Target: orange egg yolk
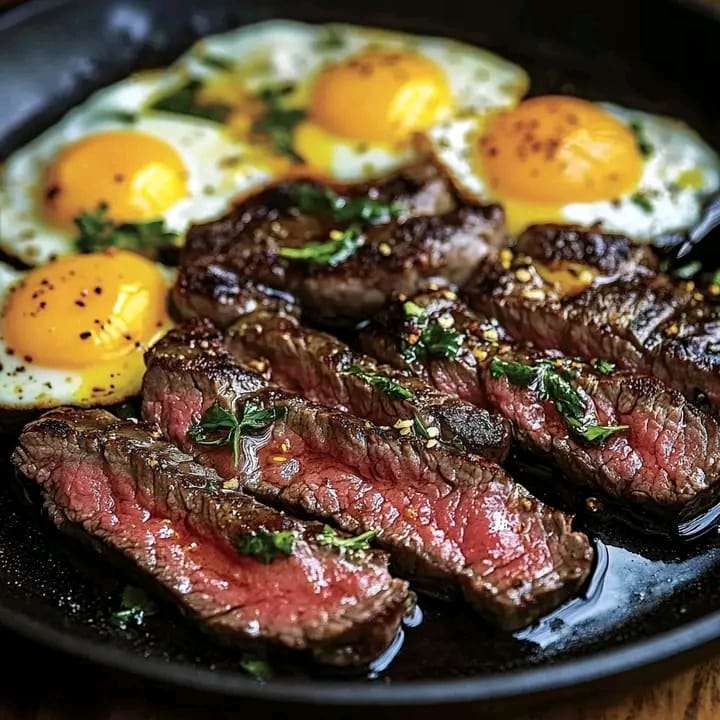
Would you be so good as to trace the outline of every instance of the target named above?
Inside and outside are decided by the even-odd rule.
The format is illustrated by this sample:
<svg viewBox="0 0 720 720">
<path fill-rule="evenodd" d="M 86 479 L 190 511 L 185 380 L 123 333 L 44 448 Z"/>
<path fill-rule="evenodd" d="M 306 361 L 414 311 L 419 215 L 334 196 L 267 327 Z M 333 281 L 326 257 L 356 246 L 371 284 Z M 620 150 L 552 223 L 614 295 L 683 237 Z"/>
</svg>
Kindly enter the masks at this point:
<svg viewBox="0 0 720 720">
<path fill-rule="evenodd" d="M 137 254 L 125 251 L 108 251 L 103 253 L 68 256 L 31 271 L 12 289 L 5 305 L 3 316 L 5 343 L 16 354 L 38 364 L 53 368 L 80 368 L 122 357 L 154 337 L 167 320 L 165 303 L 167 283 L 153 263 Z"/>
<path fill-rule="evenodd" d="M 59 225 L 70 227 L 74 218 L 84 212 L 92 211 L 102 204 L 108 205 L 108 217 L 117 222 L 137 222 L 157 219 L 171 206 L 186 195 L 186 168 L 176 151 L 164 141 L 146 133 L 127 131 L 110 131 L 89 136 L 63 149 L 47 172 L 44 193 L 45 211 L 50 220 Z"/>
<path fill-rule="evenodd" d="M 617 197 L 636 188 L 641 176 L 643 162 L 633 133 L 615 117 L 592 103 L 572 97 L 546 96 L 526 100 L 512 110 L 501 112 L 490 118 L 478 147 L 482 171 L 495 196 L 535 203 L 557 204 L 576 202 L 592 202 Z"/>
<path fill-rule="evenodd" d="M 315 81 L 310 95 L 309 114 L 312 121 L 334 134 L 356 140 L 394 144 L 407 139 L 412 133 L 425 129 L 443 117 L 451 107 L 452 99 L 450 88 L 444 73 L 434 62 L 416 53 L 392 50 L 370 49 L 324 69 Z"/>
</svg>

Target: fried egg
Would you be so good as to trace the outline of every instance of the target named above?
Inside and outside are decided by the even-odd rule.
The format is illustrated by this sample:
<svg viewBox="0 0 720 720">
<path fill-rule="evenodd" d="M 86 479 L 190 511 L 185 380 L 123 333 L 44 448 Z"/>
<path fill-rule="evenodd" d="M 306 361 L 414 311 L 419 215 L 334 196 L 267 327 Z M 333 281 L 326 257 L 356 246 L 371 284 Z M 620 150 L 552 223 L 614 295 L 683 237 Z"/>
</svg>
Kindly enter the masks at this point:
<svg viewBox="0 0 720 720">
<path fill-rule="evenodd" d="M 235 135 L 248 142 L 264 143 L 280 164 L 279 171 L 309 170 L 324 178 L 350 182 L 386 174 L 418 157 L 412 140 L 416 134 L 462 111 L 507 107 L 516 103 L 529 86 L 525 71 L 487 51 L 446 39 L 416 36 L 347 25 L 317 26 L 287 21 L 271 21 L 202 40 L 179 63 L 185 75 L 202 81 L 201 100 L 227 110 L 224 121 Z"/>
<path fill-rule="evenodd" d="M 107 217 L 118 224 L 163 220 L 168 231 L 182 234 L 192 222 L 215 218 L 223 213 L 237 194 L 268 181 L 270 175 L 257 163 L 247 166 L 242 160 L 245 148 L 219 125 L 205 118 L 156 111 L 149 107 L 153 97 L 168 80 L 163 72 L 142 74 L 100 91 L 40 136 L 10 156 L 0 178 L 0 249 L 30 265 L 40 265 L 56 257 L 76 252 L 78 232 L 74 222 L 82 213 L 96 211 L 99 206 L 107 206 Z"/>
<path fill-rule="evenodd" d="M 169 280 L 157 264 L 135 253 L 113 249 L 102 253 L 68 256 L 25 273 L 0 263 L 0 296 L 3 308 L 0 329 L 0 407 L 18 409 L 47 408 L 64 404 L 83 406 L 116 403 L 139 392 L 144 370 L 144 350 L 166 332 L 170 325 L 166 310 L 166 298 Z"/>
<path fill-rule="evenodd" d="M 510 231 L 517 234 L 532 223 L 553 222 L 589 225 L 597 223 L 609 231 L 625 233 L 639 241 L 649 241 L 660 234 L 688 229 L 700 219 L 705 201 L 720 188 L 720 158 L 690 127 L 679 121 L 605 103 L 593 103 L 564 95 L 530 98 L 509 110 L 465 117 L 434 127 L 426 135 L 430 150 L 465 195 L 474 200 L 499 202 L 504 206 Z"/>
</svg>

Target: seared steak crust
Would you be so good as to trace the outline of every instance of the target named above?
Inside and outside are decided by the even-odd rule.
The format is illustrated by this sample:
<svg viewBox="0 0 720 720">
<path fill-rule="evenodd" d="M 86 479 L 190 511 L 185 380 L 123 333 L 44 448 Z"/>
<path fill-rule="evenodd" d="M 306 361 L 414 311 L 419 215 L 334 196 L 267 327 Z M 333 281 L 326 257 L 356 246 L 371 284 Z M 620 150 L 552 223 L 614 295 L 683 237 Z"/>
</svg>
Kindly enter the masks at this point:
<svg viewBox="0 0 720 720">
<path fill-rule="evenodd" d="M 522 627 L 575 592 L 589 573 L 593 553 L 585 535 L 571 532 L 569 516 L 545 506 L 513 482 L 496 464 L 412 437 L 404 437 L 396 430 L 379 428 L 354 416 L 316 404 L 270 387 L 244 396 L 227 390 L 247 382 L 233 378 L 247 374 L 234 363 L 217 332 L 206 324 L 193 326 L 188 336 L 178 329 L 165 341 L 163 353 L 149 352 L 143 393 L 144 415 L 158 422 L 169 437 L 215 466 L 223 477 L 238 478 L 244 489 L 259 497 L 331 522 L 350 532 L 377 530 L 379 543 L 391 551 L 396 564 L 426 589 L 448 595 L 458 588 L 481 613 L 506 628 Z M 247 401 L 285 407 L 285 418 L 275 422 L 270 433 L 245 445 L 242 462 L 243 472 L 239 477 L 228 448 L 208 449 L 192 445 L 186 429 L 216 402 L 239 412 Z M 211 364 L 225 356 L 226 379 L 196 382 L 198 375 L 177 370 L 183 363 L 183 357 L 174 365 L 168 361 L 173 341 L 180 356 L 185 356 L 188 345 L 199 354 L 206 353 Z"/>
<path fill-rule="evenodd" d="M 413 293 L 432 284 L 464 284 L 481 258 L 503 242 L 503 212 L 499 206 L 459 206 L 447 183 L 428 165 L 392 177 L 383 184 L 342 190 L 347 199 L 362 196 L 389 202 L 401 210 L 398 218 L 379 224 L 366 224 L 362 229 L 359 248 L 349 257 L 333 267 L 284 257 L 279 253 L 282 247 L 298 248 L 312 243 L 327 242 L 330 232 L 347 228 L 348 222 L 338 222 L 329 215 L 303 213 L 295 206 L 298 183 L 286 183 L 270 188 L 238 205 L 229 215 L 215 222 L 193 227 L 189 232 L 172 301 L 184 317 L 202 313 L 222 326 L 260 303 L 267 288 L 294 296 L 315 319 L 330 322 L 352 321 L 365 318 L 379 309 L 392 291 Z"/>
<path fill-rule="evenodd" d="M 589 364 L 573 360 L 572 367 L 577 376 L 577 384 L 584 392 L 589 411 L 599 425 L 620 425 L 629 427 L 598 444 L 586 442 L 574 436 L 552 402 L 540 399 L 535 390 L 511 384 L 505 376 L 493 377 L 490 367 L 493 357 L 530 364 L 541 358 L 559 358 L 559 353 L 544 353 L 510 343 L 501 330 L 493 328 L 488 338 L 490 321 L 471 311 L 450 294 L 441 292 L 413 298 L 415 303 L 427 308 L 428 313 L 452 313 L 455 327 L 465 333 L 463 348 L 455 359 L 434 358 L 409 368 L 445 392 L 454 392 L 459 396 L 503 413 L 513 424 L 519 443 L 531 452 L 549 457 L 576 482 L 660 515 L 674 517 L 695 514 L 710 504 L 717 495 L 720 470 L 720 434 L 716 421 L 691 404 L 680 394 L 652 376 L 620 371 L 604 374 L 597 371 Z M 363 335 L 363 347 L 369 352 L 397 367 L 407 368 L 407 363 L 400 351 L 400 339 L 408 332 L 399 303 L 386 311 Z"/>
<path fill-rule="evenodd" d="M 386 365 L 379 365 L 369 357 L 353 351 L 334 336 L 303 327 L 295 317 L 259 311 L 246 316 L 226 332 L 226 343 L 235 358 L 246 363 L 269 362 L 272 382 L 312 400 L 344 410 L 384 426 L 391 426 L 402 418 L 420 417 L 426 426 L 439 426 L 443 440 L 453 445 L 499 462 L 506 456 L 510 438 L 510 426 L 504 418 L 439 391 L 418 378 Z M 399 384 L 411 397 L 398 397 L 368 382 L 357 371 L 378 375 Z"/>
<path fill-rule="evenodd" d="M 539 348 L 553 348 L 585 358 L 606 357 L 626 368 L 654 374 L 692 400 L 708 400 L 711 405 L 720 405 L 720 381 L 715 370 L 720 362 L 719 308 L 712 298 L 699 293 L 691 283 L 678 282 L 659 272 L 646 250 L 627 250 L 628 240 L 620 236 L 549 226 L 535 226 L 519 238 L 517 249 L 511 260 L 492 257 L 481 263 L 475 278 L 465 287 L 465 296 L 471 306 L 498 319 L 515 338 L 534 343 Z M 568 285 L 558 280 L 557 271 L 567 256 L 591 271 L 586 283 Z M 573 246 L 573 252 L 560 250 L 550 258 L 546 243 L 554 241 L 562 247 Z M 598 247 L 606 253 L 600 257 Z"/>
<path fill-rule="evenodd" d="M 25 427 L 12 460 L 21 472 L 39 484 L 52 519 L 62 528 L 83 533 L 134 562 L 147 575 L 160 584 L 201 626 L 232 642 L 259 641 L 295 649 L 308 649 L 322 662 L 343 665 L 368 662 L 385 648 L 397 631 L 407 600 L 407 584 L 389 577 L 385 554 L 375 551 L 356 557 L 345 556 L 318 543 L 321 525 L 301 522 L 263 505 L 246 494 L 222 490 L 222 479 L 213 471 L 194 462 L 191 457 L 160 439 L 153 428 L 118 420 L 107 412 L 63 409 L 49 413 Z M 292 531 L 296 537 L 291 556 L 280 555 L 267 564 L 237 551 L 232 544 L 235 537 L 261 532 Z"/>
</svg>

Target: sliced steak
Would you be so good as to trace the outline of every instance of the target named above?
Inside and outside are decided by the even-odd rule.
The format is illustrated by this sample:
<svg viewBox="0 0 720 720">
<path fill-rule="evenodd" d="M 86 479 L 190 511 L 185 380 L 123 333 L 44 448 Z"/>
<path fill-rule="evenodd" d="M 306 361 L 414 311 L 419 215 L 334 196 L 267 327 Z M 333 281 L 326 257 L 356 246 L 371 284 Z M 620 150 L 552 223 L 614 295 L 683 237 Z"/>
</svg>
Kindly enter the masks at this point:
<svg viewBox="0 0 720 720">
<path fill-rule="evenodd" d="M 364 420 L 270 387 L 242 395 L 235 390 L 248 385 L 247 377 L 260 378 L 237 365 L 224 346 L 222 337 L 207 324 L 174 331 L 146 355 L 148 369 L 142 393 L 145 416 L 159 423 L 169 437 L 213 465 L 225 478 L 236 478 L 245 490 L 259 497 L 330 522 L 349 532 L 376 531 L 378 542 L 391 551 L 396 565 L 426 590 L 447 595 L 458 588 L 481 613 L 506 629 L 523 626 L 575 593 L 589 572 L 593 553 L 585 535 L 571 532 L 569 516 L 546 507 L 515 483 L 496 465 L 475 455 L 462 454 L 428 439 L 401 435 L 399 430 L 379 428 Z M 217 403 L 241 417 L 248 407 L 281 407 L 284 416 L 262 435 L 246 439 L 237 468 L 230 449 L 193 444 L 187 430 Z M 199 370 L 205 362 L 210 369 L 203 378 Z"/>
<path fill-rule="evenodd" d="M 464 284 L 479 261 L 504 241 L 502 209 L 498 206 L 459 206 L 447 183 L 428 165 L 421 176 L 417 167 L 380 185 L 346 189 L 334 201 L 346 205 L 360 201 L 391 204 L 394 213 L 356 220 L 319 208 L 303 206 L 303 198 L 309 192 L 321 197 L 330 189 L 306 182 L 285 183 L 269 189 L 235 207 L 230 214 L 214 222 L 190 228 L 172 301 L 184 317 L 201 314 L 223 325 L 263 302 L 263 295 L 280 292 L 296 298 L 315 320 L 333 323 L 358 321 L 378 311 L 392 291 L 411 293 L 435 284 Z M 310 244 L 328 244 L 353 228 L 353 241 L 345 257 L 322 261 L 286 257 L 283 250 L 307 248 Z"/>
<path fill-rule="evenodd" d="M 455 357 L 429 357 L 409 364 L 403 349 L 416 332 L 414 318 L 407 317 L 400 301 L 388 309 L 364 334 L 361 342 L 367 351 L 397 367 L 412 370 L 442 390 L 503 413 L 513 425 L 519 442 L 527 451 L 550 458 L 577 483 L 676 522 L 681 517 L 694 516 L 717 498 L 720 469 L 720 438 L 716 421 L 691 404 L 680 394 L 652 376 L 616 370 L 610 365 L 594 365 L 561 357 L 558 352 L 537 352 L 519 344 L 513 345 L 498 324 L 469 310 L 450 293 L 441 292 L 413 298 L 415 304 L 424 308 L 428 319 L 451 315 L 453 327 L 464 336 L 462 346 Z M 498 371 L 496 358 L 506 363 L 518 363 L 530 369 L 547 362 L 563 374 L 580 395 L 592 426 L 624 426 L 606 439 L 591 442 L 570 427 L 553 400 L 541 396 L 536 379 L 527 387 L 511 381 L 511 375 Z"/>
<path fill-rule="evenodd" d="M 498 319 L 515 338 L 534 343 L 539 348 L 553 348 L 588 359 L 603 357 L 611 359 L 622 367 L 656 375 L 692 400 L 706 398 L 711 405 L 720 405 L 720 377 L 716 371 L 720 361 L 720 307 L 713 299 L 698 292 L 692 283 L 678 282 L 657 271 L 657 264 L 647 249 L 630 249 L 629 240 L 621 236 L 563 226 L 535 226 L 520 236 L 516 249 L 488 259 L 481 264 L 475 277 L 466 287 L 464 295 L 471 306 Z"/>
<path fill-rule="evenodd" d="M 360 555 L 341 554 L 317 541 L 323 526 L 294 520 L 242 493 L 224 491 L 219 476 L 173 446 L 158 439 L 158 433 L 145 426 L 122 421 L 103 411 L 64 410 L 50 412 L 24 429 L 12 460 L 20 471 L 40 485 L 50 516 L 61 529 L 78 532 L 125 557 L 168 592 L 183 609 L 206 629 L 233 643 L 262 642 L 299 650 L 307 649 L 321 662 L 339 665 L 364 663 L 374 658 L 394 637 L 406 607 L 407 584 L 389 577 L 385 554 L 374 550 Z M 295 534 L 290 550 L 264 559 L 241 553 L 235 546 L 239 538 L 286 531 Z"/>
<path fill-rule="evenodd" d="M 312 400 L 350 412 L 382 426 L 393 426 L 399 419 L 417 416 L 427 426 L 440 427 L 441 438 L 452 445 L 495 461 L 503 461 L 508 449 L 510 438 L 510 426 L 504 418 L 437 390 L 420 379 L 386 365 L 379 365 L 369 357 L 353 351 L 334 336 L 303 327 L 295 317 L 258 310 L 237 322 L 225 333 L 226 344 L 235 358 L 247 364 L 268 363 L 273 382 Z"/>
</svg>

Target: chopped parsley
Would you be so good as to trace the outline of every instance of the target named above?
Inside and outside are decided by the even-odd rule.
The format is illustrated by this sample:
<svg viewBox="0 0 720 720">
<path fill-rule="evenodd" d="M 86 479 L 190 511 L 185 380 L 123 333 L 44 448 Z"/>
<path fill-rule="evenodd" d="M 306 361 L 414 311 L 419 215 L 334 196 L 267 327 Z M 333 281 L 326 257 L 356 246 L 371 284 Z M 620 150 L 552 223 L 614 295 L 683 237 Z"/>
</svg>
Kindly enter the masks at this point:
<svg viewBox="0 0 720 720">
<path fill-rule="evenodd" d="M 273 674 L 272 669 L 268 662 L 265 660 L 254 656 L 244 655 L 240 662 L 240 667 L 247 673 L 259 682 L 265 682 L 271 678 Z"/>
<path fill-rule="evenodd" d="M 332 527 L 325 525 L 322 532 L 316 537 L 319 544 L 353 552 L 364 551 L 370 549 L 370 541 L 376 537 L 378 531 L 370 530 L 353 537 L 344 537 L 339 535 Z"/>
<path fill-rule="evenodd" d="M 493 377 L 506 377 L 513 384 L 533 390 L 541 400 L 551 400 L 573 434 L 589 443 L 600 443 L 618 432 L 628 429 L 628 426 L 601 426 L 593 423 L 588 414 L 587 403 L 582 393 L 572 382 L 572 375 L 565 369 L 549 360 L 540 360 L 532 364 L 513 361 L 506 361 L 496 356 L 490 362 L 490 370 Z"/>
<path fill-rule="evenodd" d="M 243 408 L 242 414 L 239 418 L 233 413 L 217 404 L 210 407 L 205 413 L 199 422 L 190 427 L 187 434 L 195 442 L 202 445 L 219 446 L 228 444 L 232 447 L 234 464 L 238 465 L 240 450 L 241 438 L 266 428 L 285 415 L 285 409 L 278 406 L 264 408 L 252 402 L 247 402 Z"/>
<path fill-rule="evenodd" d="M 303 212 L 313 214 L 327 214 L 336 222 L 386 222 L 398 216 L 400 209 L 396 204 L 385 202 L 368 197 L 347 198 L 339 195 L 329 188 L 310 183 L 298 183 L 291 188 L 294 204 Z"/>
<path fill-rule="evenodd" d="M 609 375 L 613 373 L 616 368 L 616 364 L 606 359 L 596 358 L 591 363 L 593 368 L 598 372 L 605 375 Z"/>
<path fill-rule="evenodd" d="M 430 357 L 436 357 L 455 358 L 461 349 L 465 336 L 450 326 L 445 326 L 436 318 L 428 318 L 426 310 L 413 302 L 408 300 L 403 306 L 404 315 L 411 321 L 411 328 L 406 332 L 402 342 L 402 355 L 409 364 L 418 360 Z"/>
<path fill-rule="evenodd" d="M 197 117 L 218 122 L 224 122 L 231 112 L 232 108 L 228 105 L 216 102 L 210 103 L 201 102 L 199 96 L 203 86 L 201 81 L 197 79 L 191 79 L 185 84 L 155 102 L 151 107 L 151 109 L 172 113 Z"/>
<path fill-rule="evenodd" d="M 369 385 L 378 389 L 391 399 L 400 400 L 411 400 L 415 399 L 414 393 L 395 380 L 386 375 L 380 373 L 367 371 L 357 364 L 353 364 L 347 369 L 347 373 L 356 376 Z"/>
<path fill-rule="evenodd" d="M 322 51 L 328 51 L 340 49 L 345 46 L 345 40 L 339 31 L 339 30 L 333 27 L 325 27 L 318 36 L 314 44 L 316 49 Z"/>
<path fill-rule="evenodd" d="M 297 108 L 288 108 L 284 106 L 283 99 L 295 88 L 291 85 L 283 85 L 278 87 L 269 87 L 259 91 L 258 98 L 265 104 L 265 112 L 255 120 L 252 126 L 252 132 L 266 137 L 277 152 L 288 157 L 295 162 L 300 163 L 304 160 L 295 151 L 293 145 L 293 133 L 296 126 L 307 117 L 304 110 Z"/>
<path fill-rule="evenodd" d="M 225 72 L 231 71 L 234 67 L 234 63 L 229 59 L 214 55 L 202 55 L 197 58 L 202 64 L 208 67 Z"/>
<path fill-rule="evenodd" d="M 644 127 L 642 123 L 638 121 L 634 121 L 630 123 L 630 128 L 634 135 L 638 149 L 643 157 L 650 157 L 654 151 L 654 147 L 648 140 L 646 136 Z"/>
<path fill-rule="evenodd" d="M 117 224 L 107 217 L 108 205 L 102 202 L 94 211 L 82 213 L 73 219 L 78 231 L 76 242 L 77 250 L 82 253 L 89 253 L 101 251 L 111 247 L 126 249 L 153 255 L 161 249 L 178 245 L 178 234 L 167 230 L 162 219 L 139 223 L 125 223 Z"/>
<path fill-rule="evenodd" d="M 144 591 L 139 588 L 128 585 L 123 590 L 120 609 L 114 612 L 111 617 L 112 622 L 121 629 L 125 630 L 132 625 L 138 626 L 142 625 L 146 617 L 154 615 L 157 611 L 157 607 L 148 597 Z"/>
<path fill-rule="evenodd" d="M 310 243 L 300 248 L 290 247 L 281 247 L 278 252 L 281 257 L 323 265 L 335 266 L 343 262 L 355 253 L 360 245 L 361 233 L 358 225 L 352 225 L 345 230 L 332 230 L 329 238 L 326 242 Z"/>
<path fill-rule="evenodd" d="M 638 191 L 630 197 L 630 201 L 636 205 L 646 213 L 650 214 L 653 210 L 653 205 L 648 195 L 642 191 Z"/>
<path fill-rule="evenodd" d="M 255 532 L 236 536 L 233 540 L 233 545 L 240 554 L 254 557 L 263 564 L 269 564 L 276 558 L 282 556 L 291 556 L 295 545 L 296 537 L 294 531 L 281 531 L 269 532 L 262 529 Z"/>
</svg>

